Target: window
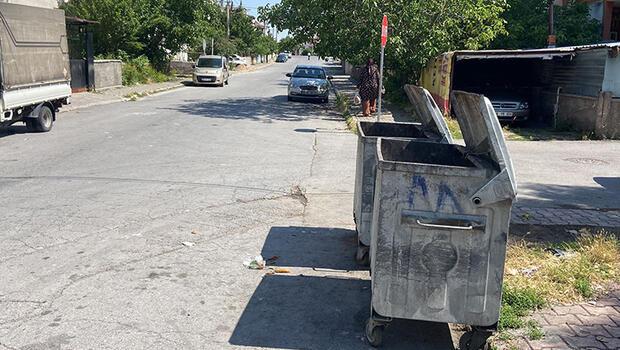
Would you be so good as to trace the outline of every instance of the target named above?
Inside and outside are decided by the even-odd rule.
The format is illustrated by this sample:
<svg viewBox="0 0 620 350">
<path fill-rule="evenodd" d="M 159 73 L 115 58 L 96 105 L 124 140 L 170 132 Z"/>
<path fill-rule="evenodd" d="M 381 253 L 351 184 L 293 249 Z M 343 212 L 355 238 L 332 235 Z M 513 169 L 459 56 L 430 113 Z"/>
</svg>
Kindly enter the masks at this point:
<svg viewBox="0 0 620 350">
<path fill-rule="evenodd" d="M 294 70 L 293 77 L 298 78 L 309 78 L 322 79 L 326 79 L 325 74 L 325 73 L 322 69 L 314 68 L 299 68 L 299 69 Z"/>
<path fill-rule="evenodd" d="M 222 68 L 222 59 L 220 58 L 199 58 L 199 59 L 196 66 L 200 68 Z"/>
</svg>

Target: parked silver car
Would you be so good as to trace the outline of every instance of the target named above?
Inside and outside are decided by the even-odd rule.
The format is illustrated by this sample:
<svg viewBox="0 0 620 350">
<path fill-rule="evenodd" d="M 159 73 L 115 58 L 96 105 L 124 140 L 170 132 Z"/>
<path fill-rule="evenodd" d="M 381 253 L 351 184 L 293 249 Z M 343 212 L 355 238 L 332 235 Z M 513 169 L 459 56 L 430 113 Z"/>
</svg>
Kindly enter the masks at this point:
<svg viewBox="0 0 620 350">
<path fill-rule="evenodd" d="M 299 100 L 312 100 L 327 103 L 329 99 L 330 81 L 333 77 L 327 75 L 325 71 L 322 67 L 313 65 L 300 65 L 295 68 L 294 73 L 287 73 L 286 76 L 291 78 L 288 87 L 288 101 Z"/>
<path fill-rule="evenodd" d="M 491 101 L 498 118 L 502 122 L 520 122 L 528 120 L 530 116 L 530 107 L 527 99 L 512 94 L 504 93 L 489 93 L 485 94 Z"/>
<path fill-rule="evenodd" d="M 215 55 L 203 55 L 199 57 L 194 66 L 193 79 L 193 84 L 216 85 L 223 87 L 223 86 L 228 84 L 229 76 L 229 72 L 227 63 L 227 59 L 223 56 Z"/>
</svg>

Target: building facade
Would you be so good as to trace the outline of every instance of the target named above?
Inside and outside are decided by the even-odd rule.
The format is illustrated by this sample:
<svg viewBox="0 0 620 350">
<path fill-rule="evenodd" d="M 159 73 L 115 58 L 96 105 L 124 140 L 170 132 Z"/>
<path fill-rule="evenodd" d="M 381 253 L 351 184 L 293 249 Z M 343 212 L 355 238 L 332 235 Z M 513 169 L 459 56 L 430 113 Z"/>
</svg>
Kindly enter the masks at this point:
<svg viewBox="0 0 620 350">
<path fill-rule="evenodd" d="M 588 4 L 592 18 L 597 19 L 602 25 L 602 37 L 604 41 L 620 41 L 620 0 L 578 0 Z M 556 0 L 554 4 L 563 6 L 569 3 L 569 0 Z"/>
</svg>

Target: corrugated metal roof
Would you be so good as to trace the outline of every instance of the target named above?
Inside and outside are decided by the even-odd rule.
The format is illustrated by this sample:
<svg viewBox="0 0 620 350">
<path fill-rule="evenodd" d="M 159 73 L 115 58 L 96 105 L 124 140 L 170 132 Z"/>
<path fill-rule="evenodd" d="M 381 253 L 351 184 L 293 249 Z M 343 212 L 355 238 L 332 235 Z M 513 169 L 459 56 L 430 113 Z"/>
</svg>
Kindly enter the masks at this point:
<svg viewBox="0 0 620 350">
<path fill-rule="evenodd" d="M 551 48 L 519 50 L 470 50 L 454 51 L 457 60 L 470 59 L 487 59 L 494 58 L 498 59 L 507 58 L 532 58 L 551 59 L 555 57 L 561 57 L 570 56 L 582 51 L 588 51 L 602 49 L 620 48 L 620 42 L 614 42 L 612 43 L 607 43 L 588 45 Z"/>
</svg>

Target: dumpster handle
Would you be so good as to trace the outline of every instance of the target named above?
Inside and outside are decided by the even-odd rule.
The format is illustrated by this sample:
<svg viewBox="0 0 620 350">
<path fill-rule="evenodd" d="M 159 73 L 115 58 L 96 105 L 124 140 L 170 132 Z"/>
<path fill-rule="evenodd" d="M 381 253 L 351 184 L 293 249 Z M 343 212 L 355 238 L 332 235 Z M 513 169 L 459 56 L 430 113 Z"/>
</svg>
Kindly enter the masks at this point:
<svg viewBox="0 0 620 350">
<path fill-rule="evenodd" d="M 434 228 L 447 229 L 454 230 L 452 229 L 459 230 L 472 230 L 474 229 L 473 225 L 465 226 L 459 226 L 445 225 L 426 223 L 422 222 L 418 219 L 417 218 L 416 223 L 421 226 Z"/>
</svg>

